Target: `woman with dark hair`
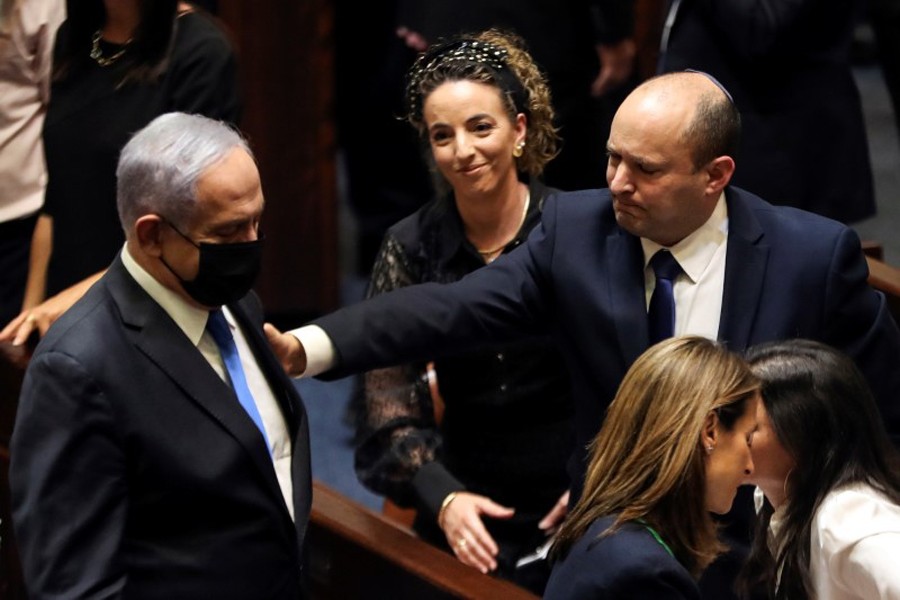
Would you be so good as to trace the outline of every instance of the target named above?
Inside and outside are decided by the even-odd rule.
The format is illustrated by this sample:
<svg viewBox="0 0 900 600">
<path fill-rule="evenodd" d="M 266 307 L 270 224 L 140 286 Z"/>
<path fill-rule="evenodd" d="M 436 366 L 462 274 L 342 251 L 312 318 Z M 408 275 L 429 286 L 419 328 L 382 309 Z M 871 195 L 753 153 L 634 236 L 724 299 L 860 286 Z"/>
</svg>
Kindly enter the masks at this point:
<svg viewBox="0 0 900 600">
<path fill-rule="evenodd" d="M 22 313 L 0 333 L 0 339 L 21 343 L 34 328 L 42 332 L 99 277 L 125 241 L 116 210 L 115 172 L 119 151 L 131 136 L 158 115 L 173 111 L 196 113 L 237 124 L 240 109 L 234 53 L 224 33 L 205 12 L 179 0 L 67 0 L 67 18 L 58 31 L 54 52 L 51 94 L 43 131 L 48 177 L 46 200 L 33 235 L 27 288 Z"/>
<path fill-rule="evenodd" d="M 552 550 L 555 563 L 543 598 L 596 600 L 629 598 L 678 599 L 700 599 L 696 580 L 723 549 L 711 513 L 724 514 L 730 510 L 738 487 L 754 472 L 749 446 L 755 429 L 759 384 L 743 360 L 713 341 L 700 337 L 670 338 L 651 347 L 638 358 L 626 374 L 592 445 L 584 492 L 558 532 Z"/>
<path fill-rule="evenodd" d="M 754 545 L 742 578 L 747 596 L 764 590 L 765 597 L 779 599 L 815 598 L 819 600 L 900 599 L 900 456 L 890 443 L 868 385 L 854 363 L 842 353 L 819 342 L 797 339 L 758 346 L 748 351 L 748 361 L 762 385 L 762 401 L 758 406 L 759 431 L 754 438 L 752 451 L 756 470 L 751 480 L 758 488 L 759 519 Z"/>
<path fill-rule="evenodd" d="M 453 553 L 465 564 L 513 580 L 540 593 L 549 573 L 544 560 L 522 559 L 544 543 L 565 512 L 569 480 L 564 466 L 574 446 L 573 407 L 567 374 L 556 346 L 547 336 L 537 335 L 524 343 L 487 346 L 464 354 L 434 359 L 438 388 L 444 403 L 443 419 L 437 421 L 426 374 L 428 362 L 440 352 L 412 364 L 373 371 L 365 375 L 365 402 L 355 468 L 363 484 L 400 505 L 418 509 L 414 528 L 421 537 Z M 407 90 L 408 120 L 421 137 L 425 153 L 434 170 L 439 196 L 387 231 L 373 270 L 368 296 L 423 282 L 452 283 L 518 247 L 540 220 L 544 200 L 551 192 L 539 179 L 545 165 L 555 156 L 557 140 L 547 83 L 518 37 L 494 31 L 451 39 L 425 52 L 410 70 Z"/>
</svg>

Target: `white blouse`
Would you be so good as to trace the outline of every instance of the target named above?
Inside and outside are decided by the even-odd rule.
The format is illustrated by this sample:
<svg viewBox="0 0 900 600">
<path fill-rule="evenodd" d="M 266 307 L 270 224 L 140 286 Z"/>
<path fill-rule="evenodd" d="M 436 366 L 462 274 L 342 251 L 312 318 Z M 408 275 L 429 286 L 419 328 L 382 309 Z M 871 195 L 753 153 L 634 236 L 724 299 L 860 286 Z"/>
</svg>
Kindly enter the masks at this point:
<svg viewBox="0 0 900 600">
<path fill-rule="evenodd" d="M 815 515 L 811 535 L 811 575 L 819 600 L 882 599 L 900 600 L 900 506 L 892 502 L 867 484 L 853 484 L 834 491 L 827 495 Z"/>
<path fill-rule="evenodd" d="M 812 524 L 810 567 L 812 580 L 819 600 L 900 600 L 900 507 L 867 484 L 852 484 L 829 493 L 818 509 Z M 781 506 L 771 517 L 769 532 L 769 545 L 775 551 L 785 506 Z M 762 505 L 762 491 L 757 487 L 755 495 L 757 512 Z"/>
</svg>

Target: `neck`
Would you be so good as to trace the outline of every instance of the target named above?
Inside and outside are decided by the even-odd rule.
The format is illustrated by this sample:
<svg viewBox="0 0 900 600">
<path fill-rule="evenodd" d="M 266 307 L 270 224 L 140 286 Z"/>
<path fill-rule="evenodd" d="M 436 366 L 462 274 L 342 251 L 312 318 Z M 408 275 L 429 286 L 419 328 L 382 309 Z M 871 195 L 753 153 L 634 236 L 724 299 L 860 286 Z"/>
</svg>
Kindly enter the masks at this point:
<svg viewBox="0 0 900 600">
<path fill-rule="evenodd" d="M 526 185 L 516 180 L 513 185 L 509 185 L 489 199 L 484 197 L 477 198 L 457 196 L 456 203 L 464 225 L 466 236 L 476 249 L 483 251 L 497 249 L 497 254 L 517 235 L 524 221 L 528 189 Z"/>
<path fill-rule="evenodd" d="M 140 22 L 140 2 L 136 0 L 103 0 L 106 12 L 106 19 L 102 31 L 103 38 L 109 42 L 123 44 L 132 39 Z"/>
<path fill-rule="evenodd" d="M 773 508 L 777 509 L 785 503 L 787 499 L 787 496 L 784 489 L 785 487 L 784 483 L 779 483 L 775 482 L 770 485 L 762 484 L 758 484 L 760 488 Z"/>
</svg>

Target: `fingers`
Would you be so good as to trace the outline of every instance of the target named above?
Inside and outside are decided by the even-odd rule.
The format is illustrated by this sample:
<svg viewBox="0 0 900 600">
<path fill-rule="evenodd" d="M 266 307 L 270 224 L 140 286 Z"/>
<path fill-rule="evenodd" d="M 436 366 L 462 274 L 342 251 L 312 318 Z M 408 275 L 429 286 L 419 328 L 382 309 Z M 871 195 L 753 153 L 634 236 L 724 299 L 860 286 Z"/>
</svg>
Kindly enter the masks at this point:
<svg viewBox="0 0 900 600">
<path fill-rule="evenodd" d="M 462 530 L 452 545 L 454 553 L 461 562 L 473 567 L 486 574 L 498 568 L 495 558 L 497 553 L 496 544 L 491 536 L 484 530 L 484 535 L 495 550 L 492 551 L 483 538 L 474 533 L 467 530 Z"/>
<path fill-rule="evenodd" d="M 306 369 L 306 355 L 302 345 L 296 337 L 288 333 L 283 333 L 270 323 L 265 323 L 263 329 L 268 342 L 274 353 L 278 358 L 287 374 L 291 376 L 300 376 Z"/>
<path fill-rule="evenodd" d="M 29 336 L 39 325 L 38 318 L 30 311 L 24 311 L 9 323 L 0 333 L 0 342 L 11 342 L 15 346 L 19 346 L 23 345 Z M 49 326 L 47 323 L 44 328 L 40 330 L 43 334 Z"/>
<path fill-rule="evenodd" d="M 554 529 L 558 524 L 562 522 L 568 511 L 569 491 L 565 491 L 557 502 L 539 523 L 538 528 L 542 530 L 547 531 Z"/>
<path fill-rule="evenodd" d="M 482 516 L 501 519 L 510 517 L 515 513 L 514 509 L 502 506 L 485 497 L 469 493 L 458 493 L 453 502 L 448 505 L 441 523 L 449 544 L 460 561 L 476 568 L 485 573 L 495 570 L 497 566 L 496 557 L 499 551 L 497 544 L 484 526 Z"/>
<path fill-rule="evenodd" d="M 633 39 L 625 39 L 615 44 L 609 45 L 598 45 L 597 50 L 601 65 L 600 73 L 591 86 L 591 94 L 596 97 L 601 96 L 625 82 L 631 74 L 634 67 L 634 60 L 636 53 L 636 45 Z"/>
</svg>

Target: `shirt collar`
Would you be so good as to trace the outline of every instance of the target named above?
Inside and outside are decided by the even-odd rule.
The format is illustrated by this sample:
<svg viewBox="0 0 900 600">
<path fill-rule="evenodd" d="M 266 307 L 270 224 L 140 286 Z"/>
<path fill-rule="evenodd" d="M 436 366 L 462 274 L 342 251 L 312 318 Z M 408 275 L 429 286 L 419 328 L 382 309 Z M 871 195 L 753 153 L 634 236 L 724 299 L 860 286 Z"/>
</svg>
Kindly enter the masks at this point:
<svg viewBox="0 0 900 600">
<path fill-rule="evenodd" d="M 429 215 L 426 227 L 430 229 L 439 230 L 439 255 L 437 259 L 440 265 L 445 266 L 461 253 L 477 258 L 480 265 L 483 261 L 477 256 L 477 251 L 471 245 L 465 236 L 464 226 L 452 192 L 442 197 L 433 211 Z M 536 223 L 540 219 L 543 203 L 550 189 L 533 179 L 528 185 L 529 189 L 530 199 L 525 218 L 522 225 L 516 235 L 504 248 L 510 247 L 516 247 L 522 243 Z"/>
<path fill-rule="evenodd" d="M 693 283 L 698 282 L 709 265 L 719 247 L 727 241 L 728 221 L 727 203 L 723 192 L 720 196 L 712 213 L 704 224 L 688 236 L 668 249 L 676 259 L 684 272 Z M 656 252 L 665 247 L 653 241 L 645 238 L 640 238 L 644 254 L 645 269 Z"/>
<path fill-rule="evenodd" d="M 209 314 L 208 311 L 191 305 L 175 292 L 165 287 L 159 282 L 139 264 L 131 256 L 126 243 L 121 254 L 122 261 L 126 270 L 144 291 L 163 309 L 185 334 L 192 343 L 197 346 L 205 330 Z"/>
</svg>

